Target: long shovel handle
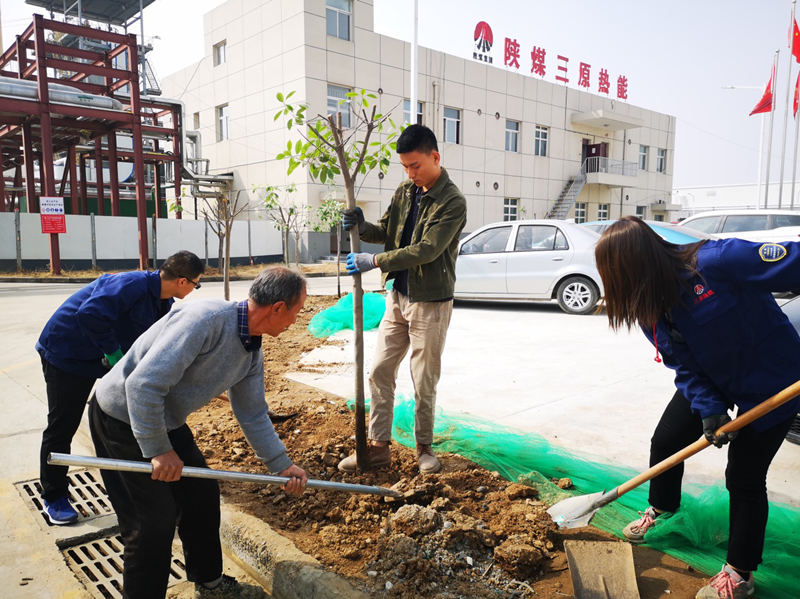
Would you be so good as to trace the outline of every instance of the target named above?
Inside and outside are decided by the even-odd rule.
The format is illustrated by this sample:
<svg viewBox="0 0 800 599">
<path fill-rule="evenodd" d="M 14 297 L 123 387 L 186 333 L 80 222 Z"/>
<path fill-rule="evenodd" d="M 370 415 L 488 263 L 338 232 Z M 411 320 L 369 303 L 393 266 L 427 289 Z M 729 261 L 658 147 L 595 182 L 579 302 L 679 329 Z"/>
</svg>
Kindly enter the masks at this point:
<svg viewBox="0 0 800 599">
<path fill-rule="evenodd" d="M 141 462 L 57 453 L 51 453 L 48 457 L 48 464 L 55 465 L 85 467 L 119 471 L 146 473 L 151 475 L 153 468 L 151 462 Z M 262 484 L 283 485 L 290 481 L 289 477 L 210 469 L 184 466 L 181 475 L 186 477 L 222 480 L 238 482 L 250 482 Z M 382 487 L 361 485 L 309 479 L 306 486 L 310 488 L 345 492 L 370 494 L 395 498 L 399 498 L 404 495 L 396 490 Z"/>
<path fill-rule="evenodd" d="M 699 452 L 711 444 L 704 437 L 641 473 L 618 487 L 616 496 L 618 497 L 641 485 Z M 778 407 L 788 402 L 800 394 L 800 380 L 792 385 L 721 427 L 715 434 L 737 431 Z"/>
</svg>

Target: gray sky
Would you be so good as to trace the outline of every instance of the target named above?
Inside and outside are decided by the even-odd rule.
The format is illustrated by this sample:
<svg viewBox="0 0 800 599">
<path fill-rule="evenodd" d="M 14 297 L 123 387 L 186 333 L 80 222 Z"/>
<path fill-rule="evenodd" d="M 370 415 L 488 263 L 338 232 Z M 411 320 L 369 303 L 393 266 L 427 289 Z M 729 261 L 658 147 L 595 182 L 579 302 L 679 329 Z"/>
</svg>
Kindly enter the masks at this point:
<svg viewBox="0 0 800 599">
<path fill-rule="evenodd" d="M 677 117 L 674 187 L 752 183 L 757 181 L 760 116 L 748 117 L 768 79 L 774 50 L 780 48 L 771 181 L 778 181 L 787 77 L 791 0 L 672 0 L 668 3 L 643 0 L 491 0 L 422 0 L 420 4 L 419 44 L 458 56 L 472 57 L 474 27 L 480 20 L 489 23 L 494 35 L 494 66 L 503 68 L 503 43 L 506 36 L 520 43 L 520 73 L 530 73 L 530 50 L 535 45 L 547 50 L 545 81 L 555 82 L 556 54 L 569 57 L 569 87 L 577 89 L 577 64 L 584 61 L 592 66 L 592 93 L 596 93 L 598 69 L 608 69 L 614 94 L 617 75 L 625 75 L 629 82 L 629 103 Z M 145 11 L 145 37 L 158 36 L 150 56 L 160 78 L 203 58 L 203 14 L 221 4 L 224 0 L 158 0 Z M 375 0 L 375 31 L 410 42 L 412 32 L 412 0 Z M 4 46 L 30 22 L 34 8 L 19 0 L 1 0 Z M 794 137 L 794 123 L 790 113 L 784 180 L 790 179 Z M 728 85 L 760 87 L 759 89 L 723 90 Z M 792 79 L 796 81 L 798 66 L 792 68 Z"/>
</svg>

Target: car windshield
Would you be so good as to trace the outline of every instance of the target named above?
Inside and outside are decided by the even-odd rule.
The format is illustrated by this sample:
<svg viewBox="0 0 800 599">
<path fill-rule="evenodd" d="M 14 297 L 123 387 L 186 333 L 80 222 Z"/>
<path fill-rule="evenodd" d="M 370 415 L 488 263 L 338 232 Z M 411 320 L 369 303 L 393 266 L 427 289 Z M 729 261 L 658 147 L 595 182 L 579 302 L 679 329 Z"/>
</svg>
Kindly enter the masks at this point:
<svg viewBox="0 0 800 599">
<path fill-rule="evenodd" d="M 729 233 L 751 231 L 758 231 L 765 230 L 769 228 L 767 215 L 731 215 L 726 218 L 721 233 Z M 693 221 L 689 226 L 695 225 Z"/>
</svg>

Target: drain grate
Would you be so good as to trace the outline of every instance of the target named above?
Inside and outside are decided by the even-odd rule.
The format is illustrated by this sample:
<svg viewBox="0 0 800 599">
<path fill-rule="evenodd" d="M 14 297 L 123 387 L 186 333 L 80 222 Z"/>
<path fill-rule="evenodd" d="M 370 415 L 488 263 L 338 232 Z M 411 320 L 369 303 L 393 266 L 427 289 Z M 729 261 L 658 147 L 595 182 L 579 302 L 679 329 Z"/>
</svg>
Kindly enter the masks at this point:
<svg viewBox="0 0 800 599">
<path fill-rule="evenodd" d="M 100 476 L 99 471 L 95 470 L 81 470 L 68 473 L 70 484 L 70 496 L 73 506 L 79 514 L 79 522 L 114 513 Z M 52 526 L 45 515 L 43 501 L 41 497 L 42 487 L 39 479 L 14 484 L 20 495 L 32 511 L 38 514 L 37 520 L 45 528 Z"/>
<path fill-rule="evenodd" d="M 67 548 L 62 551 L 68 565 L 78 578 L 96 599 L 120 599 L 122 595 L 123 544 L 119 535 L 97 539 L 86 543 Z M 169 580 L 169 587 L 187 580 L 185 567 L 181 550 L 177 545 L 173 545 L 173 554 Z"/>
</svg>

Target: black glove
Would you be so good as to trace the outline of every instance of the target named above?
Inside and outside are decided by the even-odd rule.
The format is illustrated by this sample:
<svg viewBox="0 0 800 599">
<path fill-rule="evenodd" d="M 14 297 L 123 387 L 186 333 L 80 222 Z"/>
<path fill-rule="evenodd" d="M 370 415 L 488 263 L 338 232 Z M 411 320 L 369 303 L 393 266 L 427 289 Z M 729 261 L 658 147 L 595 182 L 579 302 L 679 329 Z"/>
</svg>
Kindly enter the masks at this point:
<svg viewBox="0 0 800 599">
<path fill-rule="evenodd" d="M 352 210 L 347 209 L 342 211 L 342 219 L 343 227 L 347 232 L 357 223 L 359 235 L 363 234 L 366 230 L 366 222 L 362 211 L 360 207 L 357 207 Z"/>
<path fill-rule="evenodd" d="M 703 430 L 705 438 L 712 444 L 717 447 L 721 447 L 729 442 L 734 440 L 738 435 L 738 431 L 723 433 L 715 436 L 715 432 L 721 427 L 731 421 L 731 417 L 727 414 L 721 415 L 713 415 L 703 419 Z"/>
</svg>

